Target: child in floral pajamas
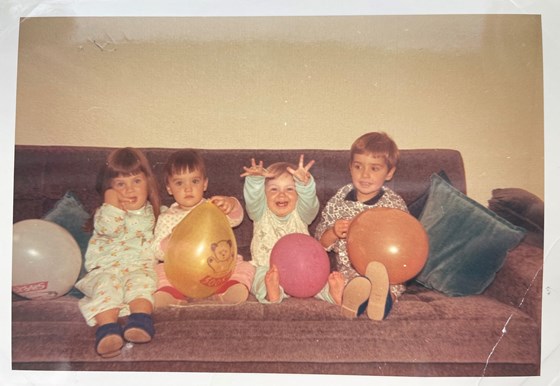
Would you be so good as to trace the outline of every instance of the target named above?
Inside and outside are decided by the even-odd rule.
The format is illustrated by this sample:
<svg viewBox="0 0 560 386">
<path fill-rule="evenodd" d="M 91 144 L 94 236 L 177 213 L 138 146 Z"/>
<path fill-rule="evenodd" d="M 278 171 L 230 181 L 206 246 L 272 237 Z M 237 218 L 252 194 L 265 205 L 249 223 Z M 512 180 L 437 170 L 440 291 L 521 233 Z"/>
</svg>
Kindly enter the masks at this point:
<svg viewBox="0 0 560 386">
<path fill-rule="evenodd" d="M 155 333 L 151 316 L 156 279 L 151 251 L 151 243 L 153 239 L 153 231 L 160 205 L 157 184 L 147 160 L 141 152 L 132 148 L 124 148 L 111 151 L 101 172 L 97 187 L 104 198 L 103 203 L 96 211 L 93 221 L 94 231 L 89 243 L 85 258 L 85 266 L 88 274 L 75 285 L 86 296 L 79 301 L 79 307 L 89 326 L 97 326 L 95 347 L 98 354 L 106 358 L 119 355 L 125 340 L 136 343 L 145 343 L 150 341 Z M 119 317 L 129 316 L 123 329 L 118 322 Z"/>
<path fill-rule="evenodd" d="M 327 250 L 333 250 L 337 257 L 337 268 L 344 276 L 346 284 L 342 299 L 342 314 L 349 318 L 357 317 L 367 308 L 367 316 L 373 320 L 382 320 L 388 315 L 393 303 L 405 290 L 404 284 L 389 285 L 388 275 L 385 266 L 377 261 L 368 264 L 364 277 L 357 272 L 352 265 L 347 252 L 347 233 L 353 218 L 365 210 L 376 207 L 383 207 L 399 209 L 408 212 L 406 204 L 399 195 L 383 184 L 391 179 L 395 173 L 399 155 L 399 151 L 394 141 L 385 133 L 372 132 L 363 135 L 356 140 L 351 147 L 349 169 L 351 175 L 352 183 L 344 186 L 329 200 L 321 214 L 321 220 L 316 229 L 315 236 Z"/>
</svg>

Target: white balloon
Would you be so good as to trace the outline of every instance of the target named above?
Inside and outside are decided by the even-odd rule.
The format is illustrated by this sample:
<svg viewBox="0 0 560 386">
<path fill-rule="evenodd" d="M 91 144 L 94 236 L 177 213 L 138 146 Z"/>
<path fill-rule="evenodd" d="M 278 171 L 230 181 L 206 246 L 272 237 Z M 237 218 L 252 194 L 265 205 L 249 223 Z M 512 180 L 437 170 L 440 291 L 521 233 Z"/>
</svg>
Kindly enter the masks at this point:
<svg viewBox="0 0 560 386">
<path fill-rule="evenodd" d="M 21 221 L 13 225 L 13 246 L 12 291 L 21 296 L 31 299 L 52 299 L 66 294 L 74 285 L 80 272 L 82 261 L 80 248 L 71 234 L 64 228 L 52 222 L 44 220 L 33 219 Z"/>
</svg>

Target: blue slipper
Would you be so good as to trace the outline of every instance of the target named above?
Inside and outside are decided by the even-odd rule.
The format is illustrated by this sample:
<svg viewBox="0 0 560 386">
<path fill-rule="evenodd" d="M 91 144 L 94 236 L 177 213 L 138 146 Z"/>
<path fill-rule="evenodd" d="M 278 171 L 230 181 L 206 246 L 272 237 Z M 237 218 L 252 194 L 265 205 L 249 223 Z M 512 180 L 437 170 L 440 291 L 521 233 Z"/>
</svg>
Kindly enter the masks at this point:
<svg viewBox="0 0 560 386">
<path fill-rule="evenodd" d="M 133 313 L 129 315 L 128 320 L 124 328 L 124 338 L 128 341 L 134 343 L 145 343 L 149 342 L 154 337 L 155 331 L 152 318 L 150 314 L 142 313 Z"/>
<path fill-rule="evenodd" d="M 117 323 L 108 323 L 98 327 L 95 334 L 96 336 L 96 341 L 95 343 L 96 351 L 102 358 L 110 358 L 119 355 L 124 342 L 122 336 L 122 327 Z"/>
</svg>

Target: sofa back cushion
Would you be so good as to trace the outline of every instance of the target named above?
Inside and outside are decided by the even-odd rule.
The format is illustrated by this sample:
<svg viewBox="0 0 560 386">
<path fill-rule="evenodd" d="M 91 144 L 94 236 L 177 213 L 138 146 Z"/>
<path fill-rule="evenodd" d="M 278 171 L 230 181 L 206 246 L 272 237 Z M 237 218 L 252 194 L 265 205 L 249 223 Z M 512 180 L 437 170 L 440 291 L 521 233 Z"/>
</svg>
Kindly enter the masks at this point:
<svg viewBox="0 0 560 386">
<path fill-rule="evenodd" d="M 37 146 L 17 145 L 15 151 L 14 190 L 14 222 L 30 218 L 42 218 L 67 191 L 72 191 L 88 211 L 93 212 L 100 203 L 100 197 L 95 190 L 96 175 L 112 148 L 66 146 Z M 249 166 L 251 158 L 264 161 L 265 166 L 278 161 L 289 161 L 297 164 L 300 154 L 304 154 L 306 162 L 313 159 L 317 161 L 311 170 L 317 185 L 317 192 L 322 208 L 341 186 L 351 181 L 348 169 L 349 150 L 301 150 L 231 149 L 225 150 L 199 149 L 207 165 L 209 184 L 206 196 L 221 195 L 235 196 L 244 206 L 243 193 L 243 180 L 240 176 L 244 166 Z M 443 149 L 432 149 L 408 150 L 401 150 L 401 159 L 394 177 L 387 185 L 401 195 L 407 203 L 411 203 L 430 187 L 430 176 L 443 170 L 453 186 L 466 194 L 466 188 L 463 161 L 459 151 Z M 165 148 L 141 148 L 149 159 L 159 180 L 162 200 L 165 205 L 170 205 L 173 201 L 166 191 L 162 175 L 163 168 L 169 155 L 177 149 Z M 241 253 L 247 258 L 252 234 L 252 223 L 248 217 L 234 230 Z M 312 235 L 320 219 L 319 214 L 309 229 Z"/>
</svg>

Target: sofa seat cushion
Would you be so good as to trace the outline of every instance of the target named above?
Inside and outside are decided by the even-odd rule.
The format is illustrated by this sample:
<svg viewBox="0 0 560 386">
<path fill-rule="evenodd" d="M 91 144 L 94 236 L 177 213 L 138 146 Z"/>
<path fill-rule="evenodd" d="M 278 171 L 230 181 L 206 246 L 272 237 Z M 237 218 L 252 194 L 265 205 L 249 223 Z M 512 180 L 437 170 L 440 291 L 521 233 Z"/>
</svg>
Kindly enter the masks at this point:
<svg viewBox="0 0 560 386">
<path fill-rule="evenodd" d="M 364 317 L 354 320 L 342 319 L 336 306 L 314 299 L 288 299 L 277 305 L 264 305 L 252 300 L 237 306 L 218 305 L 200 301 L 181 308 L 170 308 L 159 311 L 154 315 L 156 334 L 152 343 L 143 345 L 126 345 L 121 355 L 109 360 L 100 358 L 93 350 L 95 328 L 87 327 L 77 308 L 77 299 L 67 296 L 49 301 L 13 301 L 13 368 L 24 368 L 32 362 L 32 368 L 96 369 L 96 363 L 106 370 L 223 371 L 273 372 L 277 363 L 284 363 L 296 373 L 323 372 L 329 373 L 401 375 L 400 364 L 415 363 L 403 371 L 412 371 L 409 375 L 437 375 L 450 363 L 454 364 L 454 375 L 490 375 L 504 371 L 503 367 L 515 365 L 513 374 L 536 371 L 539 360 L 529 353 L 538 352 L 538 326 L 525 314 L 485 296 L 451 298 L 436 292 L 414 286 L 401 297 L 386 321 L 374 322 Z"/>
</svg>

